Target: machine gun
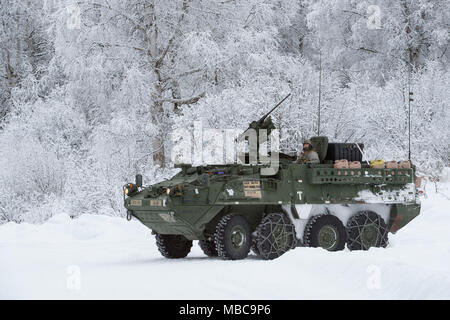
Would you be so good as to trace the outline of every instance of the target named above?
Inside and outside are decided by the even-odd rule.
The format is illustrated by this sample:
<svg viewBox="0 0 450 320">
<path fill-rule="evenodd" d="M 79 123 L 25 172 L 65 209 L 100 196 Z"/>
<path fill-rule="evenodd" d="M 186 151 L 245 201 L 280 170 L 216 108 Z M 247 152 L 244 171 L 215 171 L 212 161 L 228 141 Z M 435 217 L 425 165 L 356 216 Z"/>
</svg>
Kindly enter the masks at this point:
<svg viewBox="0 0 450 320">
<path fill-rule="evenodd" d="M 279 107 L 287 98 L 291 96 L 291 93 L 290 93 L 285 97 L 268 112 L 263 117 L 256 121 L 253 121 L 245 131 L 239 136 L 237 140 L 244 136 L 249 129 L 259 130 L 260 129 L 266 129 L 268 130 L 268 134 L 270 134 L 270 130 L 274 129 L 275 127 L 272 122 L 271 118 L 267 119 L 273 111 Z"/>
<path fill-rule="evenodd" d="M 276 109 L 292 94 L 290 93 L 285 97 L 278 103 L 267 113 L 263 117 L 258 120 L 251 123 L 247 129 L 236 138 L 235 142 L 240 142 L 245 140 L 249 141 L 249 146 L 250 152 L 243 152 L 238 154 L 238 158 L 240 158 L 243 163 L 248 163 L 257 162 L 260 157 L 259 152 L 260 144 L 266 142 L 268 137 L 273 129 L 275 129 L 275 126 L 269 116 Z M 248 140 L 248 132 L 251 128 L 256 131 L 256 140 L 252 143 Z M 259 132 L 262 128 L 263 129 L 267 130 L 267 135 L 262 141 Z M 250 158 L 250 154 L 254 155 Z"/>
</svg>

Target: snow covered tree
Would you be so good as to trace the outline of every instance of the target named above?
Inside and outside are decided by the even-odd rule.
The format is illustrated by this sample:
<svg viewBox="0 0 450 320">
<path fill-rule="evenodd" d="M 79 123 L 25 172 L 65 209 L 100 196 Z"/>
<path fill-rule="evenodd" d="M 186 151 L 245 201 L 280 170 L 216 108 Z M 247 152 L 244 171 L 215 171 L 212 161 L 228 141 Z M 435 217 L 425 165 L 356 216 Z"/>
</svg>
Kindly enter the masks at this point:
<svg viewBox="0 0 450 320">
<path fill-rule="evenodd" d="M 435 179 L 449 162 L 448 130 L 449 72 L 449 2 L 444 0 L 327 1 L 263 0 L 235 1 L 185 0 L 170 1 L 154 0 L 66 0 L 22 1 L 0 0 L 0 217 L 1 221 L 42 221 L 57 211 L 64 211 L 74 216 L 84 213 L 100 213 L 123 215 L 121 186 L 139 172 L 149 184 L 173 173 L 169 156 L 172 147 L 171 134 L 174 129 L 192 127 L 194 121 L 202 121 L 203 127 L 225 129 L 246 128 L 249 122 L 259 118 L 288 93 L 293 95 L 271 116 L 281 131 L 281 145 L 284 151 L 299 153 L 302 140 L 318 133 L 318 107 L 320 95 L 320 134 L 329 136 L 331 141 L 364 143 L 367 157 L 394 160 L 406 159 L 408 155 L 408 109 L 409 89 L 414 93 L 411 108 L 411 143 L 412 159 L 421 173 Z M 205 145 L 214 145 L 214 139 L 205 139 Z"/>
<path fill-rule="evenodd" d="M 450 9 L 448 1 L 435 1 L 425 0 L 377 1 L 373 2 L 350 0 L 330 1 L 310 1 L 309 12 L 307 16 L 308 25 L 313 31 L 310 41 L 314 44 L 315 49 L 321 51 L 326 65 L 335 69 L 343 75 L 344 84 L 352 80 L 355 71 L 367 72 L 372 75 L 374 79 L 382 83 L 386 77 L 389 70 L 395 69 L 414 68 L 422 67 L 428 58 L 436 59 L 448 65 L 450 56 L 448 51 L 449 35 L 448 13 Z"/>
<path fill-rule="evenodd" d="M 11 109 L 14 89 L 21 86 L 22 81 L 37 81 L 45 74 L 45 70 L 50 60 L 53 48 L 51 40 L 46 32 L 46 28 L 49 21 L 43 6 L 43 2 L 33 1 L 18 1 L 2 0 L 0 3 L 0 14 L 1 18 L 0 33 L 0 124 L 1 127 L 1 121 Z M 46 93 L 39 90 L 37 95 L 43 95 Z"/>
</svg>

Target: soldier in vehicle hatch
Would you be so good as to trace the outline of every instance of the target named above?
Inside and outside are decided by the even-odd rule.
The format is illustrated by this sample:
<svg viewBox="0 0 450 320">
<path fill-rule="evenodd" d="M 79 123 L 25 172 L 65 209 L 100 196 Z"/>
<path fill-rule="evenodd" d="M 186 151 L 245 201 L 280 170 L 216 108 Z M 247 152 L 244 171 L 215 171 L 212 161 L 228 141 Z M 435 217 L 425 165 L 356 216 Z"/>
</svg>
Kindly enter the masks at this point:
<svg viewBox="0 0 450 320">
<path fill-rule="evenodd" d="M 305 140 L 303 143 L 303 150 L 298 158 L 295 163 L 305 164 L 309 163 L 316 164 L 320 163 L 319 157 L 316 151 L 313 150 L 313 147 L 310 140 Z"/>
</svg>

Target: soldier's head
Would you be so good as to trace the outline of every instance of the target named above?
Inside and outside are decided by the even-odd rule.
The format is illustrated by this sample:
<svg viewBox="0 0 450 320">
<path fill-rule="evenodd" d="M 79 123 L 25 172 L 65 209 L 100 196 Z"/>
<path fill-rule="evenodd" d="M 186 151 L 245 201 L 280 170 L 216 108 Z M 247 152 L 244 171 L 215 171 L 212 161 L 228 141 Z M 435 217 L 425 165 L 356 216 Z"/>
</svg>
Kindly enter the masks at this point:
<svg viewBox="0 0 450 320">
<path fill-rule="evenodd" d="M 306 151 L 310 151 L 314 148 L 313 147 L 310 140 L 305 140 L 303 143 L 303 150 Z"/>
</svg>

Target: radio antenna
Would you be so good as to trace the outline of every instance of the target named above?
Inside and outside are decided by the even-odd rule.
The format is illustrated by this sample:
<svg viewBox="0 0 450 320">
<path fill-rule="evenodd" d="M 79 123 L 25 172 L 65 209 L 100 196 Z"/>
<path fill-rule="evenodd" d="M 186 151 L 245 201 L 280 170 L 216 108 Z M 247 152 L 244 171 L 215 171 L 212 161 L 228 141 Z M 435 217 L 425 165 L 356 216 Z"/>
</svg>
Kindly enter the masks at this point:
<svg viewBox="0 0 450 320">
<path fill-rule="evenodd" d="M 415 100 L 412 98 L 413 94 L 413 92 L 411 90 L 411 66 L 408 66 L 408 160 L 412 161 L 411 160 L 411 102 Z"/>
<path fill-rule="evenodd" d="M 321 55 L 321 51 L 319 51 L 319 83 L 318 102 L 318 114 L 317 135 L 320 136 L 320 122 L 321 104 L 321 91 L 322 73 L 322 68 Z"/>
</svg>

